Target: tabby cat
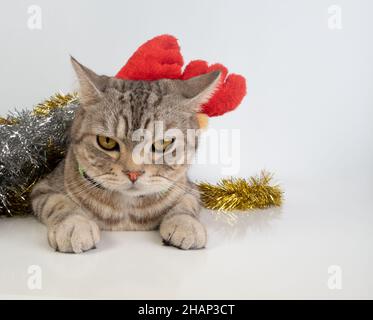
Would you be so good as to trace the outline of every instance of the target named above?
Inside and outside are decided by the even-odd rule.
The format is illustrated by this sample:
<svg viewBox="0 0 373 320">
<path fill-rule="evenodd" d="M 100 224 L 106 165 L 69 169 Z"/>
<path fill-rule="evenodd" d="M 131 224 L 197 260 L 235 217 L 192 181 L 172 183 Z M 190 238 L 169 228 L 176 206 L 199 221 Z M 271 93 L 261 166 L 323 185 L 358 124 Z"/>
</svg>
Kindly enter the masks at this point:
<svg viewBox="0 0 373 320">
<path fill-rule="evenodd" d="M 143 150 L 140 154 L 149 153 L 159 157 L 174 153 L 179 143 L 185 144 L 184 152 L 190 147 L 186 138 L 188 129 L 198 129 L 198 112 L 202 104 L 206 102 L 218 85 L 220 72 L 216 71 L 186 80 L 163 79 L 155 81 L 140 81 L 124 80 L 98 75 L 75 60 L 71 58 L 80 86 L 80 104 L 70 130 L 69 146 L 65 158 L 52 173 L 35 185 L 31 194 L 32 207 L 35 214 L 47 227 L 49 245 L 57 251 L 79 253 L 95 248 L 100 239 L 100 230 L 150 230 L 159 229 L 164 244 L 183 249 L 197 249 L 205 247 L 207 236 L 205 228 L 198 219 L 200 210 L 198 189 L 187 179 L 188 162 L 160 163 L 135 161 L 133 154 L 135 149 L 143 139 L 135 141 L 134 134 L 140 130 L 146 130 L 152 133 L 151 147 L 149 151 Z M 165 139 L 156 141 L 154 134 L 155 122 L 162 122 L 165 129 L 176 128 L 184 134 L 182 139 Z"/>
</svg>

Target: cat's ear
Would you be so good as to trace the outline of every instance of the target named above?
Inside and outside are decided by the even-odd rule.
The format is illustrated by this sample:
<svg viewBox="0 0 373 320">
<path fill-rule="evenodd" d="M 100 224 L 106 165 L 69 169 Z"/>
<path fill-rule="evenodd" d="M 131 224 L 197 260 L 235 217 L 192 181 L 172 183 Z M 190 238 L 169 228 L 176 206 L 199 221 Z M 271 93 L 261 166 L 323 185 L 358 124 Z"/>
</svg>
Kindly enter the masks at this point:
<svg viewBox="0 0 373 320">
<path fill-rule="evenodd" d="M 193 107 L 194 111 L 199 111 L 201 106 L 208 101 L 217 89 L 220 82 L 221 75 L 221 71 L 214 71 L 209 73 L 194 77 L 187 80 L 180 80 L 177 84 L 178 89 L 182 96 L 187 99 Z"/>
<path fill-rule="evenodd" d="M 98 75 L 91 70 L 79 63 L 76 59 L 71 56 L 71 62 L 79 81 L 80 90 L 79 91 L 79 99 L 83 106 L 95 103 L 103 96 L 102 90 L 107 80 L 107 77 Z"/>
</svg>

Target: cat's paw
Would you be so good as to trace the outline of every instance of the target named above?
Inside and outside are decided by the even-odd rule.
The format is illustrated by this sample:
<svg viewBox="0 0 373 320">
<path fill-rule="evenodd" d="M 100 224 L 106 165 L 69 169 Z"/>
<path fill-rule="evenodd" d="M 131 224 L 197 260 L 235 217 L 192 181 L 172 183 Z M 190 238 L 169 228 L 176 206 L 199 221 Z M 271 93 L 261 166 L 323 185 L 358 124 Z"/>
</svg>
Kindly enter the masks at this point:
<svg viewBox="0 0 373 320">
<path fill-rule="evenodd" d="M 174 246 L 178 248 L 186 250 L 191 249 L 199 249 L 205 247 L 207 239 L 207 235 L 205 227 L 195 218 L 191 216 L 184 214 L 180 214 L 172 217 L 163 221 L 160 226 L 160 233 L 164 244 Z"/>
<path fill-rule="evenodd" d="M 48 240 L 51 247 L 58 251 L 62 252 L 81 253 L 94 248 L 100 239 L 100 232 L 99 228 L 95 222 L 90 220 L 85 217 L 76 215 L 69 216 L 61 222 L 48 228 Z"/>
</svg>

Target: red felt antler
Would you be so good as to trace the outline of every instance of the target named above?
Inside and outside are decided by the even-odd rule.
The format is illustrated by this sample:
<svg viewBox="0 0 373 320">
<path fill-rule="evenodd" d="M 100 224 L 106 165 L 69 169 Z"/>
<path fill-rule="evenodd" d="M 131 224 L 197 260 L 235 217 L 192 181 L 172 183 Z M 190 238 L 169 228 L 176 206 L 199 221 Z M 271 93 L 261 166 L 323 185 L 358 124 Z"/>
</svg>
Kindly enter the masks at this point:
<svg viewBox="0 0 373 320">
<path fill-rule="evenodd" d="M 228 71 L 226 67 L 220 64 L 215 64 L 208 66 L 208 62 L 201 60 L 196 60 L 189 63 L 185 68 L 184 72 L 182 73 L 183 60 L 178 43 L 176 38 L 170 35 L 160 35 L 148 41 L 139 48 L 131 57 L 122 69 L 117 73 L 116 77 L 121 79 L 144 80 L 156 80 L 164 78 L 173 79 L 187 79 L 216 70 L 220 70 L 222 74 L 220 86 L 207 103 L 202 106 L 202 111 L 209 116 L 218 116 L 233 110 L 239 105 L 246 94 L 246 81 L 244 77 L 240 75 L 232 74 L 228 75 Z"/>
<path fill-rule="evenodd" d="M 170 35 L 160 35 L 148 41 L 138 48 L 137 50 L 117 74 L 116 77 L 121 79 L 140 80 L 156 80 L 164 78 L 173 79 L 179 79 L 181 76 L 181 72 L 183 64 L 183 58 L 180 52 L 180 48 L 176 38 Z"/>
</svg>

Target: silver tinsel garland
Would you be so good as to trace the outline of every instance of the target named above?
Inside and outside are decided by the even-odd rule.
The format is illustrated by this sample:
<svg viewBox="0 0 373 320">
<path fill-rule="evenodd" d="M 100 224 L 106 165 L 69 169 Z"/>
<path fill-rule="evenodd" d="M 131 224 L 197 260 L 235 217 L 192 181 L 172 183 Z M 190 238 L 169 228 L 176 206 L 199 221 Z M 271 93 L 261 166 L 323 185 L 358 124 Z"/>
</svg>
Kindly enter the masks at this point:
<svg viewBox="0 0 373 320">
<path fill-rule="evenodd" d="M 62 93 L 57 95 L 39 105 L 32 110 L 13 111 L 5 118 L 0 118 L 0 216 L 10 216 L 30 213 L 30 207 L 27 197 L 33 185 L 43 176 L 53 170 L 55 166 L 63 157 L 66 149 L 68 128 L 74 116 L 74 112 L 78 105 L 75 96 L 70 95 L 68 100 Z M 53 103 L 62 97 L 66 103 L 59 104 L 56 108 Z"/>
</svg>

